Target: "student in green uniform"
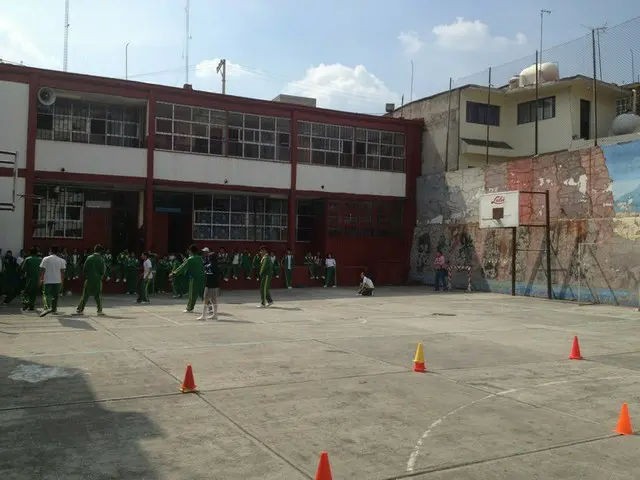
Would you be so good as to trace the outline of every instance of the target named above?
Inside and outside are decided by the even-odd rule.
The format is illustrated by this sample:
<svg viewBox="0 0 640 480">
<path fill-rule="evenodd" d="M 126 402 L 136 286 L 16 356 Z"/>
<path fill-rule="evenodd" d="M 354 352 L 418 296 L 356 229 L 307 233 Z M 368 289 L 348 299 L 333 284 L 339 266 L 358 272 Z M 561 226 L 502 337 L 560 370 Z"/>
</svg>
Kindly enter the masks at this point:
<svg viewBox="0 0 640 480">
<path fill-rule="evenodd" d="M 273 276 L 277 279 L 281 278 L 280 277 L 280 264 L 278 260 L 274 251 L 270 251 L 270 256 L 272 264 L 272 268 Z"/>
<path fill-rule="evenodd" d="M 163 256 L 158 262 L 156 273 L 155 283 L 156 293 L 165 293 L 168 276 L 172 269 L 167 256 Z"/>
<path fill-rule="evenodd" d="M 44 308 L 39 317 L 43 317 L 51 313 L 57 313 L 57 307 L 59 298 L 64 290 L 64 282 L 66 266 L 66 261 L 62 258 L 58 256 L 59 250 L 57 246 L 50 247 L 50 255 L 43 258 L 40 264 L 40 274 L 39 283 L 43 285 L 43 304 Z"/>
<path fill-rule="evenodd" d="M 199 254 L 197 245 L 192 245 L 189 249 L 189 257 L 176 269 L 171 272 L 170 277 L 188 276 L 189 280 L 189 299 L 184 313 L 189 313 L 193 312 L 198 297 L 203 298 L 205 283 L 205 277 L 204 264 Z"/>
<path fill-rule="evenodd" d="M 173 297 L 174 299 L 182 298 L 185 292 L 184 286 L 187 280 L 185 276 L 171 277 L 171 273 L 169 273 L 169 278 L 171 278 L 172 283 Z M 182 255 L 170 255 L 171 268 L 170 272 L 175 270 L 183 264 L 184 259 Z"/>
<path fill-rule="evenodd" d="M 37 296 L 40 290 L 39 279 L 40 267 L 41 259 L 38 253 L 38 249 L 34 247 L 29 250 L 29 255 L 22 263 L 20 267 L 21 273 L 24 279 L 24 285 L 22 293 L 22 305 L 23 311 L 34 311 Z"/>
<path fill-rule="evenodd" d="M 313 253 L 309 252 L 305 255 L 304 262 L 308 269 L 309 277 L 312 280 L 316 278 L 315 275 L 315 263 Z"/>
<path fill-rule="evenodd" d="M 318 253 L 314 256 L 314 266 L 315 278 L 318 279 L 325 279 L 325 275 L 323 261 L 324 260 L 320 252 L 316 252 Z"/>
<path fill-rule="evenodd" d="M 118 254 L 116 258 L 115 269 L 115 282 L 126 282 L 125 269 L 125 265 L 127 262 L 129 257 L 129 253 L 127 249 L 125 249 Z"/>
<path fill-rule="evenodd" d="M 237 249 L 234 248 L 231 255 L 229 257 L 229 261 L 228 270 L 226 274 L 226 278 L 232 278 L 237 281 L 240 268 L 240 258 L 241 256 Z"/>
<path fill-rule="evenodd" d="M 81 256 L 77 249 L 73 249 L 71 254 L 69 260 L 67 267 L 67 279 L 79 279 L 81 260 Z M 85 252 L 85 258 L 88 256 Z"/>
<path fill-rule="evenodd" d="M 331 253 L 327 253 L 325 261 L 326 275 L 326 280 L 324 286 L 326 288 L 333 282 L 332 287 L 337 287 L 337 281 L 336 268 L 337 268 L 335 259 Z"/>
<path fill-rule="evenodd" d="M 288 289 L 292 289 L 292 276 L 294 268 L 294 259 L 291 248 L 289 248 L 286 253 L 282 260 L 282 265 L 284 272 L 285 284 Z"/>
<path fill-rule="evenodd" d="M 21 277 L 17 260 L 9 249 L 1 260 L 2 264 L 2 269 L 4 273 L 4 288 L 6 296 L 2 304 L 7 305 L 20 294 Z"/>
<path fill-rule="evenodd" d="M 251 280 L 252 272 L 252 265 L 251 256 L 248 250 L 246 248 L 241 255 L 241 264 L 242 270 L 246 280 Z"/>
<path fill-rule="evenodd" d="M 137 294 L 137 290 L 138 278 L 140 267 L 140 262 L 136 257 L 134 252 L 129 252 L 129 256 L 124 260 L 124 269 L 125 277 L 124 281 L 127 282 L 127 295 L 133 295 Z"/>
<path fill-rule="evenodd" d="M 142 266 L 142 275 L 139 284 L 138 297 L 135 303 L 149 303 L 149 292 L 152 287 L 154 271 L 153 273 L 153 267 L 149 252 L 144 252 L 141 254 Z"/>
<path fill-rule="evenodd" d="M 94 253 L 88 256 L 84 261 L 83 272 L 85 279 L 81 298 L 76 310 L 77 314 L 82 314 L 86 305 L 87 301 L 90 296 L 94 297 L 96 304 L 98 315 L 104 315 L 103 310 L 103 303 L 102 294 L 103 280 L 106 274 L 106 266 L 102 255 L 104 251 L 103 246 L 99 244 L 94 247 Z"/>
<path fill-rule="evenodd" d="M 252 270 L 255 274 L 256 278 L 256 281 L 260 282 L 260 272 L 262 256 L 260 250 L 259 250 L 253 258 L 252 261 Z"/>
<path fill-rule="evenodd" d="M 105 263 L 106 273 L 106 281 L 110 281 L 113 275 L 113 256 L 110 249 L 108 247 L 103 255 L 103 258 Z"/>
<path fill-rule="evenodd" d="M 270 287 L 273 271 L 273 267 L 270 255 L 267 254 L 267 250 L 265 246 L 261 246 L 258 254 L 261 256 L 260 263 L 259 276 L 260 288 L 261 302 L 258 308 L 263 308 L 273 306 L 273 300 L 270 294 Z"/>
<path fill-rule="evenodd" d="M 229 256 L 226 252 L 225 247 L 220 247 L 217 257 L 221 278 L 228 282 L 230 273 Z"/>
</svg>

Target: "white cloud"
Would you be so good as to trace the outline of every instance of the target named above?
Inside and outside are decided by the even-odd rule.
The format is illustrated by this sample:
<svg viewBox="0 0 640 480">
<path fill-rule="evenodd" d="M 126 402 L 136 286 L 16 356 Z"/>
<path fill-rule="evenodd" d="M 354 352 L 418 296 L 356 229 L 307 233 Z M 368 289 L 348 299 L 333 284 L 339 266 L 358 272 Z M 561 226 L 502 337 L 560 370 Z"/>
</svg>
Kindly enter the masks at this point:
<svg viewBox="0 0 640 480">
<path fill-rule="evenodd" d="M 414 31 L 410 31 L 406 32 L 401 32 L 397 38 L 401 43 L 407 55 L 413 55 L 420 51 L 424 45 L 424 42 L 420 38 L 418 34 Z"/>
<path fill-rule="evenodd" d="M 358 65 L 353 68 L 340 64 L 320 65 L 306 69 L 304 78 L 290 83 L 283 89 L 282 93 L 316 98 L 318 107 L 369 113 L 383 113 L 386 103 L 399 103 L 400 96 L 388 88 L 383 81 L 370 72 L 362 65 Z"/>
<path fill-rule="evenodd" d="M 512 46 L 523 45 L 527 43 L 527 37 L 522 33 L 518 32 L 513 39 L 502 36 L 494 36 L 489 29 L 488 25 L 478 20 L 470 21 L 459 16 L 454 23 L 438 25 L 432 29 L 433 34 L 437 37 L 437 43 L 441 46 L 449 49 L 463 51 L 473 51 L 491 49 L 503 49 Z"/>
<path fill-rule="evenodd" d="M 34 43 L 22 33 L 20 29 L 16 27 L 14 22 L 5 18 L 0 18 L 0 59 L 7 61 L 19 63 L 22 62 L 30 66 L 45 67 L 54 67 L 58 64 L 55 58 L 46 54 Z"/>
<path fill-rule="evenodd" d="M 196 76 L 202 78 L 214 77 L 219 75 L 216 71 L 218 64 L 219 66 L 220 59 L 216 58 L 217 59 L 203 60 L 196 65 Z M 227 60 L 226 63 L 226 73 L 227 77 L 231 77 L 254 76 L 259 74 L 259 72 L 250 70 L 246 67 L 236 64 Z"/>
</svg>

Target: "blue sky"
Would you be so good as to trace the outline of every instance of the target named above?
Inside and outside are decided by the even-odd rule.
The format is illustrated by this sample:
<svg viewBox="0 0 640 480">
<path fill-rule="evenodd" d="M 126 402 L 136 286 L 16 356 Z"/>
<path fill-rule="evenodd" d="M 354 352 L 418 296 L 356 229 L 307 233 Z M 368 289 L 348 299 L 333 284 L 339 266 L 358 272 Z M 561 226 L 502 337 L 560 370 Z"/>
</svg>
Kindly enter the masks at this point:
<svg viewBox="0 0 640 480">
<path fill-rule="evenodd" d="M 198 89 L 220 91 L 220 78 L 214 71 L 219 57 L 228 59 L 227 94 L 271 99 L 281 92 L 318 97 L 319 106 L 382 114 L 385 102 L 409 101 L 411 86 L 411 59 L 414 63 L 414 99 L 446 89 L 451 76 L 457 84 L 484 81 L 486 73 L 471 75 L 488 67 L 520 59 L 507 66 L 494 68 L 494 83 L 500 83 L 532 62 L 540 41 L 540 8 L 554 10 L 545 20 L 544 39 L 545 49 L 589 34 L 584 25 L 615 25 L 640 15 L 639 0 L 614 0 L 512 1 L 500 0 L 441 2 L 430 0 L 322 0 L 191 0 L 190 82 Z M 71 0 L 69 55 L 69 71 L 124 78 L 125 72 L 125 43 L 130 42 L 128 69 L 130 79 L 179 86 L 185 82 L 185 0 Z M 62 69 L 63 46 L 64 0 L 24 0 L 5 4 L 0 12 L 0 59 L 56 69 Z M 619 83 L 631 78 L 631 48 L 636 52 L 636 75 L 640 74 L 640 20 L 633 26 L 602 34 L 603 77 Z M 588 73 L 591 67 L 590 43 L 586 38 L 569 46 L 550 51 L 548 60 L 559 61 L 561 74 Z"/>
</svg>

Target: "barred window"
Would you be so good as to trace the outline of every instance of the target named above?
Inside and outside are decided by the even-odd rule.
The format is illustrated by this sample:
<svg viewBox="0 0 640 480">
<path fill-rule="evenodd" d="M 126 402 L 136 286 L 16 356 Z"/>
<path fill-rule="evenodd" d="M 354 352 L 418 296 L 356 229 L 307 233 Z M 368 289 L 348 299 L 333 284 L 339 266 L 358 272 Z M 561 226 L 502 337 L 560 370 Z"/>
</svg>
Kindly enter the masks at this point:
<svg viewBox="0 0 640 480">
<path fill-rule="evenodd" d="M 59 186 L 36 186 L 34 190 L 35 196 L 33 203 L 32 219 L 34 224 L 34 238 L 62 238 L 79 239 L 83 238 L 84 193 L 81 189 Z"/>
<path fill-rule="evenodd" d="M 53 105 L 47 106 L 38 103 L 37 112 L 37 139 L 131 147 L 139 148 L 143 146 L 143 127 L 144 107 L 103 104 L 59 97 Z"/>
<path fill-rule="evenodd" d="M 198 240 L 234 240 L 257 241 L 286 241 L 288 224 L 288 201 L 284 199 L 270 198 L 241 195 L 205 195 L 195 194 L 193 198 L 193 239 Z"/>
<path fill-rule="evenodd" d="M 393 200 L 389 201 L 367 201 L 363 202 L 347 201 L 330 201 L 328 205 L 328 230 L 330 236 L 365 237 L 397 237 L 402 236 L 403 218 L 403 204 L 401 200 Z"/>
<path fill-rule="evenodd" d="M 357 129 L 353 127 L 298 121 L 298 162 L 310 164 L 389 171 L 404 172 L 405 168 L 405 139 L 403 133 L 390 132 L 368 129 Z"/>
</svg>

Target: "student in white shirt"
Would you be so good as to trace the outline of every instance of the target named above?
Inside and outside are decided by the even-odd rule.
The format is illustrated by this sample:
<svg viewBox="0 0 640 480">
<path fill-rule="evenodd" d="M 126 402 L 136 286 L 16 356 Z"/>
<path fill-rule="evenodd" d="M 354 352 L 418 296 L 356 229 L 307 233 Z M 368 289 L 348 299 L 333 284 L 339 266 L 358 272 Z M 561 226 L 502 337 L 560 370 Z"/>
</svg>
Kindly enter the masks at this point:
<svg viewBox="0 0 640 480">
<path fill-rule="evenodd" d="M 148 251 L 141 254 L 141 259 L 143 263 L 143 273 L 142 278 L 140 282 L 139 287 L 138 297 L 136 303 L 149 303 L 149 289 L 153 279 L 152 263 L 149 257 Z"/>
<path fill-rule="evenodd" d="M 326 280 L 324 286 L 325 289 L 331 284 L 333 279 L 333 288 L 337 287 L 336 262 L 335 258 L 333 257 L 332 253 L 327 253 L 325 261 L 326 272 L 325 277 L 326 275 Z"/>
<path fill-rule="evenodd" d="M 50 247 L 50 255 L 44 258 L 40 265 L 41 272 L 40 277 L 40 282 L 43 286 L 43 303 L 44 309 L 40 315 L 42 318 L 50 313 L 57 313 L 57 306 L 59 297 L 63 291 L 63 283 L 65 275 L 66 265 L 66 261 L 58 256 L 59 250 L 57 246 Z"/>
<path fill-rule="evenodd" d="M 360 276 L 361 276 L 361 282 L 358 290 L 357 295 L 368 296 L 373 296 L 373 292 L 375 287 L 371 279 L 366 276 L 363 271 Z"/>
</svg>

